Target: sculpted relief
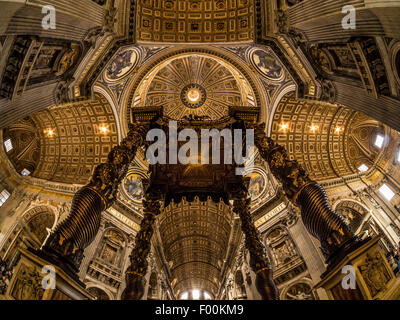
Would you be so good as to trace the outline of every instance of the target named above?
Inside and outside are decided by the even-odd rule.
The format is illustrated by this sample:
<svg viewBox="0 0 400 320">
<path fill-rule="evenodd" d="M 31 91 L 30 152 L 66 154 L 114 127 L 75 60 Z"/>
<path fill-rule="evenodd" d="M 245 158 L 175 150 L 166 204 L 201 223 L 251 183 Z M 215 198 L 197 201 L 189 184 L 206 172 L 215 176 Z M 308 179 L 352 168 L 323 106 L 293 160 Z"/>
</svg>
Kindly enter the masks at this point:
<svg viewBox="0 0 400 320">
<path fill-rule="evenodd" d="M 315 300 L 311 287 L 308 284 L 304 283 L 298 283 L 293 285 L 288 289 L 285 299 L 289 300 Z"/>
<path fill-rule="evenodd" d="M 42 286 L 42 281 L 43 277 L 35 267 L 33 266 L 22 265 L 19 271 L 16 275 L 17 279 L 16 278 L 15 284 L 12 290 L 11 296 L 17 300 L 41 300 L 43 296 L 44 290 Z"/>
</svg>

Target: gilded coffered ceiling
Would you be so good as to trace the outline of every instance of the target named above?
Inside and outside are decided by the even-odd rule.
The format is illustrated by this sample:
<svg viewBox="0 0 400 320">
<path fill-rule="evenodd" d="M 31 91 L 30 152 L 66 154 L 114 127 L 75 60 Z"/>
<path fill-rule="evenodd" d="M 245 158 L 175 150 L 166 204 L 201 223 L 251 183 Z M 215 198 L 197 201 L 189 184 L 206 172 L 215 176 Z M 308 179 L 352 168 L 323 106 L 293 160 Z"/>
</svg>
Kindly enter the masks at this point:
<svg viewBox="0 0 400 320">
<path fill-rule="evenodd" d="M 123 47 L 113 56 L 97 81 L 96 86 L 107 92 L 115 103 L 115 107 L 120 114 L 122 129 L 126 131 L 126 124 L 123 119 L 130 121 L 130 109 L 135 107 L 158 106 L 163 106 L 164 114 L 174 119 L 179 119 L 191 116 L 198 116 L 213 120 L 218 119 L 226 115 L 230 106 L 255 106 L 260 109 L 260 119 L 268 121 L 271 106 L 273 101 L 284 87 L 293 84 L 293 80 L 272 48 L 268 47 L 261 47 L 250 44 L 237 43 L 228 45 L 173 45 L 157 43 Z"/>
<path fill-rule="evenodd" d="M 28 118 L 10 126 L 3 132 L 3 139 L 11 138 L 14 148 L 9 152 L 9 156 L 19 174 L 25 168 L 29 170 L 32 177 L 39 178 L 50 181 L 73 184 L 86 184 L 95 166 L 105 161 L 112 147 L 118 143 L 117 125 L 111 106 L 103 96 L 97 94 L 92 102 L 65 105 L 36 113 Z"/>
<path fill-rule="evenodd" d="M 136 36 L 138 41 L 167 42 L 222 42 L 249 41 L 253 40 L 253 30 L 254 26 L 253 17 L 253 1 L 246 0 L 142 0 L 137 3 L 137 17 Z"/>
<path fill-rule="evenodd" d="M 400 202 L 399 195 L 400 135 L 388 126 L 399 129 L 400 71 L 400 26 L 396 1 L 353 0 L 358 28 L 344 28 L 345 19 L 354 20 L 342 8 L 344 1 L 292 0 L 20 0 L 3 2 L 0 42 L 0 141 L 0 257 L 11 267 L 17 260 L 18 245 L 24 242 L 45 247 L 43 258 L 61 262 L 75 271 L 80 268 L 78 276 L 89 292 L 99 299 L 195 299 L 193 291 L 205 293 L 212 299 L 254 299 L 279 297 L 264 285 L 273 278 L 281 299 L 307 300 L 332 298 L 315 284 L 333 269 L 340 250 L 360 249 L 342 220 L 323 201 L 328 196 L 333 208 L 364 241 L 367 236 L 377 237 L 383 250 L 398 246 L 400 238 Z M 249 136 L 242 140 L 246 157 L 243 178 L 235 169 L 238 159 L 237 135 L 234 141 L 234 165 L 220 161 L 200 163 L 205 157 L 180 136 L 176 145 L 170 144 L 175 132 L 167 124 L 176 119 L 179 134 L 184 129 L 212 129 L 213 142 L 204 149 L 221 156 L 229 139 L 225 136 L 214 139 L 216 130 L 256 127 L 256 147 L 247 149 Z M 56 28 L 46 24 L 42 7 L 56 8 Z M 162 163 L 152 165 L 145 149 L 156 140 L 161 148 L 151 150 Z M 149 128 L 163 129 L 168 142 L 158 135 L 150 142 Z M 10 280 L 9 288 L 21 287 L 19 282 Z M 303 167 L 314 181 L 310 182 L 296 161 Z M 180 162 L 171 161 L 177 148 Z M 286 154 L 267 137 L 287 149 Z M 183 164 L 182 154 L 191 159 Z"/>
<path fill-rule="evenodd" d="M 377 121 L 345 107 L 297 100 L 292 93 L 288 93 L 280 101 L 273 116 L 271 131 L 271 137 L 280 144 L 286 146 L 291 158 L 300 162 L 315 180 L 320 181 L 345 176 L 359 172 L 359 167 L 364 164 L 370 169 L 379 160 L 384 148 L 379 148 L 374 145 L 377 134 L 385 134 L 386 127 Z"/>
<path fill-rule="evenodd" d="M 247 98 L 241 85 L 242 80 L 225 65 L 219 61 L 202 55 L 189 55 L 168 62 L 155 73 L 147 88 L 145 105 L 152 106 L 163 106 L 165 114 L 174 119 L 180 119 L 184 116 L 190 114 L 208 117 L 213 120 L 221 118 L 227 115 L 229 106 L 234 106 L 245 105 Z M 247 93 L 251 96 L 251 91 Z"/>
<path fill-rule="evenodd" d="M 190 289 L 201 289 L 206 291 L 215 297 L 221 284 L 221 272 L 227 252 L 233 221 L 233 214 L 229 207 L 222 202 L 216 204 L 211 199 L 205 202 L 195 201 L 190 203 L 183 201 L 177 205 L 173 202 L 164 210 L 159 219 L 160 233 L 166 259 L 172 275 L 172 286 L 177 296 Z"/>
</svg>

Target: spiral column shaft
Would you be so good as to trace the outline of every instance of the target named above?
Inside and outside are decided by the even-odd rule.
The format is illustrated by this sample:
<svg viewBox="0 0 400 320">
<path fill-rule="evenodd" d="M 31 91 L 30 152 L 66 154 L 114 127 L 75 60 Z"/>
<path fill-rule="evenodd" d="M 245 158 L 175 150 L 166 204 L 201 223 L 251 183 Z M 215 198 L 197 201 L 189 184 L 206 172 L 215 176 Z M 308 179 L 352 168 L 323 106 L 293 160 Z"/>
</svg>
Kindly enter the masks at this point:
<svg viewBox="0 0 400 320">
<path fill-rule="evenodd" d="M 43 248 L 42 253 L 54 260 L 58 261 L 73 273 L 77 273 L 83 257 L 83 251 L 93 240 L 99 229 L 102 211 L 108 208 L 115 202 L 119 184 L 126 175 L 129 165 L 134 158 L 137 150 L 140 146 L 144 145 L 146 136 L 148 130 L 147 126 L 139 125 L 134 126 L 130 124 L 127 136 L 119 146 L 114 147 L 108 156 L 108 161 L 96 167 L 89 183 L 83 187 L 74 195 L 70 212 L 66 219 L 61 222 L 51 234 Z"/>
<path fill-rule="evenodd" d="M 259 235 L 252 218 L 249 207 L 250 203 L 250 199 L 242 199 L 234 201 L 233 211 L 238 214 L 241 220 L 241 227 L 245 237 L 245 244 L 250 254 L 250 265 L 252 269 L 256 274 L 256 288 L 264 300 L 279 300 L 279 292 L 273 280 L 273 273 L 271 265 L 267 256 L 266 251 L 264 246 L 259 238 Z"/>
<path fill-rule="evenodd" d="M 135 245 L 130 256 L 130 260 L 131 264 L 128 268 L 125 275 L 126 283 L 126 287 L 121 296 L 122 300 L 140 300 L 144 293 L 144 281 L 143 279 L 147 272 L 148 265 L 147 258 L 150 252 L 151 246 L 151 238 L 154 232 L 153 226 L 154 224 L 155 218 L 160 212 L 160 202 L 156 200 L 143 200 L 144 210 L 143 209 L 144 215 L 140 226 L 140 230 L 136 236 Z"/>
<path fill-rule="evenodd" d="M 309 232 L 321 242 L 321 249 L 325 257 L 328 264 L 328 269 L 342 257 L 347 252 L 359 244 L 360 238 L 356 237 L 350 228 L 346 223 L 343 217 L 333 210 L 330 205 L 325 190 L 317 182 L 310 179 L 307 173 L 297 161 L 290 160 L 287 152 L 284 147 L 277 144 L 270 138 L 266 136 L 264 129 L 265 125 L 247 124 L 255 130 L 255 144 L 259 151 L 261 156 L 268 164 L 272 173 L 282 184 L 283 189 L 291 202 L 295 205 L 301 207 L 301 214 L 304 225 Z"/>
</svg>

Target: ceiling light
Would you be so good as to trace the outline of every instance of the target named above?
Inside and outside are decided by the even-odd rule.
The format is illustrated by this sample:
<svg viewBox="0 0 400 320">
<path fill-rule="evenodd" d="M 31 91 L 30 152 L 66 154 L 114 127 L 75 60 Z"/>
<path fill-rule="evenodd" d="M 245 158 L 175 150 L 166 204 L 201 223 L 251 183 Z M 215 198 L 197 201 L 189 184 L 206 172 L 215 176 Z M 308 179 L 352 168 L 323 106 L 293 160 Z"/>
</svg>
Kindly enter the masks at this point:
<svg viewBox="0 0 400 320">
<path fill-rule="evenodd" d="M 360 172 L 364 172 L 368 171 L 369 167 L 364 164 L 363 164 L 359 166 L 358 169 Z"/>
<path fill-rule="evenodd" d="M 184 292 L 181 296 L 180 299 L 183 300 L 187 300 L 188 298 L 188 292 Z"/>
<path fill-rule="evenodd" d="M 340 132 L 344 129 L 340 127 L 336 127 L 335 132 L 335 133 L 340 134 Z"/>
<path fill-rule="evenodd" d="M 44 132 L 50 137 L 54 136 L 55 132 L 54 134 L 54 130 L 50 129 L 48 129 Z"/>
<path fill-rule="evenodd" d="M 105 126 L 100 126 L 99 129 L 101 133 L 106 134 L 108 132 L 108 128 Z"/>
<path fill-rule="evenodd" d="M 400 147 L 397 154 L 397 162 L 400 163 Z"/>
<path fill-rule="evenodd" d="M 384 136 L 383 136 L 379 134 L 378 134 L 376 138 L 375 145 L 376 147 L 381 148 L 382 148 L 384 141 Z"/>
<path fill-rule="evenodd" d="M 282 123 L 280 126 L 282 131 L 286 131 L 288 129 L 289 125 L 286 123 Z"/>
<path fill-rule="evenodd" d="M 385 184 L 384 184 L 380 187 L 379 191 L 380 193 L 385 199 L 389 201 L 394 197 L 395 193 Z"/>
<path fill-rule="evenodd" d="M 7 152 L 11 151 L 13 148 L 12 142 L 11 139 L 8 139 L 4 141 L 4 143 L 6 151 Z"/>
<path fill-rule="evenodd" d="M 310 127 L 311 132 L 313 132 L 313 133 L 319 129 L 319 126 L 312 124 Z"/>
</svg>

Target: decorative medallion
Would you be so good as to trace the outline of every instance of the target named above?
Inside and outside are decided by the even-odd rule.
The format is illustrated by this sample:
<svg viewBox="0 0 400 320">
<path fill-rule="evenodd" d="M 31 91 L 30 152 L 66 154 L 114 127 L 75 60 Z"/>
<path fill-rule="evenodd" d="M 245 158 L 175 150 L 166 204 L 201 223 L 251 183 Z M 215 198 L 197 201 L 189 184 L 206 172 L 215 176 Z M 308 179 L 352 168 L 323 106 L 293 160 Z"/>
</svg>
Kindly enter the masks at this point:
<svg viewBox="0 0 400 320">
<path fill-rule="evenodd" d="M 206 100 L 207 95 L 205 90 L 201 85 L 195 84 L 190 84 L 185 86 L 182 90 L 180 95 L 182 103 L 187 107 L 192 109 L 196 109 L 202 106 Z"/>
<path fill-rule="evenodd" d="M 139 51 L 135 48 L 126 49 L 115 56 L 111 63 L 107 67 L 105 73 L 105 79 L 110 82 L 114 82 L 119 80 L 123 77 L 127 75 L 132 69 L 136 67 L 139 61 L 140 56 Z"/>
<path fill-rule="evenodd" d="M 273 197 L 275 193 L 275 189 L 273 183 L 270 178 L 270 174 L 266 170 L 263 164 L 259 163 L 256 158 L 255 165 L 245 176 L 250 179 L 248 189 L 248 196 L 251 200 L 250 206 L 251 210 L 255 210 L 267 202 Z"/>
<path fill-rule="evenodd" d="M 258 48 L 251 48 L 248 54 L 248 58 L 251 63 L 257 70 L 260 74 L 266 78 L 271 81 L 283 81 L 285 74 L 284 69 L 278 60 L 278 59 L 273 56 L 273 54 L 262 49 Z"/>
<path fill-rule="evenodd" d="M 141 203 L 142 199 L 144 195 L 144 190 L 142 178 L 141 176 L 135 173 L 134 173 L 126 175 L 128 176 L 123 180 L 123 188 L 126 193 L 130 199 L 134 201 L 134 202 Z"/>
<path fill-rule="evenodd" d="M 257 172 L 253 172 L 246 176 L 250 177 L 250 181 L 248 189 L 248 193 L 251 198 L 252 202 L 253 201 L 259 198 L 260 196 L 264 191 L 267 185 L 264 176 Z"/>
</svg>

